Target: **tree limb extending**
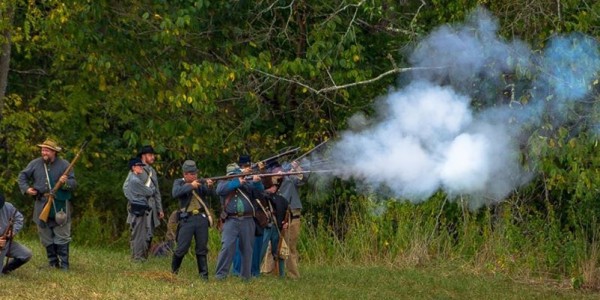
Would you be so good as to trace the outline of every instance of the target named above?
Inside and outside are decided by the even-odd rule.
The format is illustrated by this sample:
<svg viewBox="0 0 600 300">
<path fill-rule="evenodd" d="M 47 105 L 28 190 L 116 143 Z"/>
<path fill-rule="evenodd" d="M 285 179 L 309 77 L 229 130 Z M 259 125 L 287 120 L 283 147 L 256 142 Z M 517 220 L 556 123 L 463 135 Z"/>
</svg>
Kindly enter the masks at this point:
<svg viewBox="0 0 600 300">
<path fill-rule="evenodd" d="M 392 69 L 380 74 L 373 78 L 367 80 L 356 82 L 340 85 L 335 84 L 332 86 L 319 89 L 314 88 L 307 84 L 294 79 L 282 77 L 256 69 L 252 68 L 250 69 L 252 70 L 269 77 L 279 80 L 295 84 L 305 88 L 310 91 L 316 94 L 321 94 L 330 92 L 342 89 L 346 89 L 355 86 L 369 84 L 377 81 L 389 75 L 418 70 L 423 70 L 440 69 L 438 68 L 426 67 L 422 67 L 400 68 L 396 67 Z"/>
</svg>

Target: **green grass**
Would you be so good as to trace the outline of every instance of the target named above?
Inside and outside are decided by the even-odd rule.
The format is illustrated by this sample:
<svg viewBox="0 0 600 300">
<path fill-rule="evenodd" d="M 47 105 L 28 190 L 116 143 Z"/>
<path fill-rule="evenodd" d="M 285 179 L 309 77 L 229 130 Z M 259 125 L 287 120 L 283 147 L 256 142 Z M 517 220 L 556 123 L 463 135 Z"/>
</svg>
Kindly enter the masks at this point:
<svg viewBox="0 0 600 300">
<path fill-rule="evenodd" d="M 233 276 L 223 281 L 215 281 L 214 276 L 216 250 L 212 250 L 209 261 L 211 279 L 207 283 L 198 278 L 193 255 L 186 256 L 180 274 L 176 276 L 170 274 L 170 258 L 153 258 L 145 263 L 134 263 L 129 260 L 128 251 L 120 249 L 96 249 L 72 246 L 71 271 L 64 272 L 46 267 L 45 255 L 39 242 L 26 240 L 21 242 L 34 250 L 34 257 L 31 262 L 9 275 L 0 278 L 0 287 L 2 291 L 2 299 L 191 299 L 286 299 L 576 299 L 598 299 L 598 294 L 570 289 L 567 285 L 544 283 L 520 282 L 501 275 L 480 274 L 454 262 L 438 263 L 423 267 L 396 268 L 378 265 L 364 266 L 342 265 L 344 266 L 307 264 L 301 265 L 302 279 L 294 280 L 265 276 L 245 282 Z"/>
</svg>

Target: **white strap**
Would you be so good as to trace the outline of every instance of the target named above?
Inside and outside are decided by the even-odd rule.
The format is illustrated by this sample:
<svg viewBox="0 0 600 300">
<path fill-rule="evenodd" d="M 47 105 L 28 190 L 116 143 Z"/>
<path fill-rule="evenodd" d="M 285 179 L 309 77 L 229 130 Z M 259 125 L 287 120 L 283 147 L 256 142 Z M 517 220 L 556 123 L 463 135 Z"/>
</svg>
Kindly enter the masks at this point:
<svg viewBox="0 0 600 300">
<path fill-rule="evenodd" d="M 44 163 L 44 167 L 48 184 L 50 190 L 51 192 L 53 188 L 50 182 L 49 175 L 47 168 L 47 166 L 45 162 Z M 55 202 L 56 204 L 56 199 L 54 199 L 54 201 L 52 203 L 53 208 L 55 213 L 56 213 L 56 207 Z"/>
<path fill-rule="evenodd" d="M 202 206 L 209 220 L 209 226 L 212 226 L 213 224 L 212 216 L 211 216 L 209 211 L 208 211 L 207 207 L 204 202 L 201 198 L 196 192 L 195 190 L 191 190 L 193 195 L 196 199 Z"/>
<path fill-rule="evenodd" d="M 255 208 L 252 204 L 248 196 L 244 195 L 246 194 L 244 193 L 238 188 L 239 189 L 236 189 L 248 202 L 252 208 L 253 212 L 253 216 L 257 215 L 256 214 Z"/>
</svg>

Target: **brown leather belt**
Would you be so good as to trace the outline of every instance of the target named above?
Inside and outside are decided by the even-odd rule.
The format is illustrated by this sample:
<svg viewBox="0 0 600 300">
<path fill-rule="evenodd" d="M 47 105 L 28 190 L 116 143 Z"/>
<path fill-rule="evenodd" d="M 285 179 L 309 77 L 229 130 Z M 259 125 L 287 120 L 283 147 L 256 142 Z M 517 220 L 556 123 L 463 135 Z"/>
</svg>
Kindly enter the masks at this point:
<svg viewBox="0 0 600 300">
<path fill-rule="evenodd" d="M 253 214 L 251 213 L 246 213 L 242 214 L 229 214 L 228 213 L 227 218 L 241 218 L 253 216 Z"/>
</svg>

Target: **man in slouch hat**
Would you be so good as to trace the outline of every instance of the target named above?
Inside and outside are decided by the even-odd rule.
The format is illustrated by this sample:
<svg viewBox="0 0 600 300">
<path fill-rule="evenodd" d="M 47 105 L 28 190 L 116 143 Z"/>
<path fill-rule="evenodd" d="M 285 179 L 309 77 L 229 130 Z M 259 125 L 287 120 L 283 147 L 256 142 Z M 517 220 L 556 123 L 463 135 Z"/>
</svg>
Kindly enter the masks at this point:
<svg viewBox="0 0 600 300">
<path fill-rule="evenodd" d="M 18 176 L 19 187 L 22 193 L 31 196 L 35 199 L 33 214 L 33 221 L 37 224 L 38 235 L 42 244 L 46 249 L 49 266 L 69 270 L 69 244 L 71 240 L 71 221 L 72 207 L 70 202 L 72 198 L 72 192 L 77 186 L 73 169 L 68 174 L 63 175 L 69 166 L 69 162 L 57 156 L 62 150 L 54 140 L 48 139 L 38 146 L 41 152 L 41 157 L 32 160 Z M 48 200 L 48 195 L 59 181 L 63 184 L 55 195 L 53 204 L 47 222 L 40 220 L 39 216 Z"/>
<path fill-rule="evenodd" d="M 177 199 L 179 208 L 178 213 L 177 247 L 173 255 L 172 262 L 172 273 L 177 274 L 185 255 L 188 251 L 194 237 L 195 241 L 195 251 L 198 270 L 200 277 L 206 280 L 208 279 L 207 249 L 210 221 L 210 215 L 205 200 L 209 194 L 209 188 L 213 186 L 213 181 L 209 179 L 204 182 L 200 181 L 197 176 L 198 171 L 196 164 L 193 160 L 187 160 L 182 164 L 183 177 L 175 180 L 173 184 L 172 194 L 173 198 Z"/>
<path fill-rule="evenodd" d="M 216 279 L 222 279 L 226 278 L 229 272 L 235 252 L 236 244 L 236 239 L 239 239 L 239 246 L 241 253 L 241 268 L 240 276 L 244 279 L 249 279 L 251 276 L 252 253 L 255 233 L 255 225 L 254 216 L 256 208 L 256 200 L 264 189 L 260 176 L 254 175 L 251 179 L 247 179 L 242 176 L 219 182 L 216 191 L 221 199 L 221 203 L 225 218 L 221 239 L 221 243 L 222 247 L 219 253 L 217 262 Z M 235 163 L 227 165 L 227 174 L 238 174 L 249 170 L 250 164 L 248 158 L 248 163 L 244 162 L 244 171 L 240 170 Z"/>
</svg>

